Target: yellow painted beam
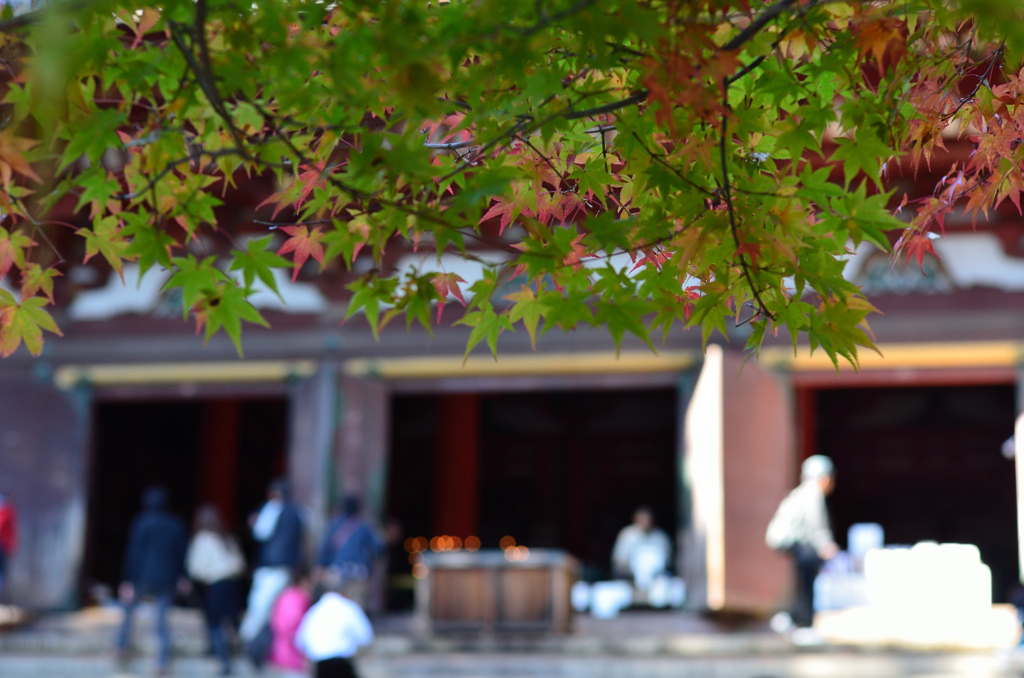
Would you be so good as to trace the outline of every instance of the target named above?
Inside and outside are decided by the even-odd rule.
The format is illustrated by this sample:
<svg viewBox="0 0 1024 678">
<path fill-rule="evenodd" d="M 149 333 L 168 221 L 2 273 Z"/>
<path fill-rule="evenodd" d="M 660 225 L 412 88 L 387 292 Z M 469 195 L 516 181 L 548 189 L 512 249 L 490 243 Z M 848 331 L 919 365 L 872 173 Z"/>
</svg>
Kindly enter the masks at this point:
<svg viewBox="0 0 1024 678">
<path fill-rule="evenodd" d="M 68 390 L 83 382 L 96 386 L 145 385 L 188 383 L 240 383 L 279 382 L 295 377 L 311 376 L 317 370 L 315 361 L 295 361 L 186 362 L 177 363 L 111 364 L 69 365 L 58 368 L 54 376 L 55 385 L 62 390 Z"/>
<path fill-rule="evenodd" d="M 879 345 L 880 354 L 863 348 L 859 349 L 858 354 L 861 371 L 904 369 L 930 369 L 1014 367 L 1020 364 L 1024 358 L 1024 344 L 1008 341 L 998 342 L 953 342 L 886 344 Z M 825 352 L 819 348 L 812 356 L 806 347 L 801 347 L 795 356 L 792 349 L 773 347 L 761 350 L 760 365 L 797 371 L 835 371 L 834 367 Z M 852 372 L 853 368 L 840 357 L 840 371 Z"/>
<path fill-rule="evenodd" d="M 649 352 L 625 352 L 618 356 L 613 352 L 592 352 L 512 355 L 499 353 L 497 360 L 483 356 L 472 356 L 464 362 L 460 357 L 413 357 L 348 360 L 343 369 L 347 375 L 355 377 L 372 376 L 387 379 L 423 379 L 427 378 L 606 374 L 670 372 L 689 368 L 701 359 L 699 351 L 670 351 L 657 354 Z"/>
</svg>

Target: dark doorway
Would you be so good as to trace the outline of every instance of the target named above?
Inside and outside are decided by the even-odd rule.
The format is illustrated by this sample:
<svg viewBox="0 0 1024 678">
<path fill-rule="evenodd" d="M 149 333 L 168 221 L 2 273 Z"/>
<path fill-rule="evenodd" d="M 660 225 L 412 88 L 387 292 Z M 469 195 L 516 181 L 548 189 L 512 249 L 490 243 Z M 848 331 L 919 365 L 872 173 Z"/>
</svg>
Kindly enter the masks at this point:
<svg viewBox="0 0 1024 678">
<path fill-rule="evenodd" d="M 844 545 L 849 526 L 856 522 L 878 522 L 884 527 L 886 543 L 911 545 L 922 540 L 976 544 L 984 561 L 992 569 L 994 601 L 1005 601 L 1009 586 L 1017 580 L 1016 496 L 1014 462 L 1001 456 L 1001 444 L 1013 434 L 1015 415 L 1015 392 L 1012 386 L 849 389 L 825 390 L 817 394 L 817 451 L 834 459 L 837 471 L 836 489 L 829 501 L 837 539 Z"/>
<path fill-rule="evenodd" d="M 120 579 L 122 558 L 130 522 L 139 509 L 140 494 L 148 485 L 163 484 L 169 491 L 171 509 L 189 523 L 199 502 L 216 503 L 234 532 L 242 536 L 247 515 L 261 504 L 268 481 L 284 472 L 288 405 L 284 399 L 219 399 L 196 401 L 103 402 L 97 406 L 85 575 L 85 584 L 116 585 Z"/>
<path fill-rule="evenodd" d="M 674 536 L 676 528 L 677 448 L 677 410 L 675 390 L 658 390 L 518 393 L 396 397 L 393 402 L 389 513 L 401 523 L 406 537 L 451 534 L 466 538 L 454 527 L 449 533 L 443 525 L 467 525 L 466 514 L 472 515 L 473 533 L 481 539 L 484 548 L 496 548 L 505 534 L 530 547 L 565 548 L 583 562 L 585 577 L 606 577 L 616 532 L 629 523 L 636 507 L 647 504 L 654 509 L 659 527 Z M 392 559 L 392 574 L 406 573 L 410 567 L 398 553 Z M 471 478 L 464 472 L 467 466 L 473 470 Z M 456 524 L 448 515 L 460 516 Z"/>
</svg>

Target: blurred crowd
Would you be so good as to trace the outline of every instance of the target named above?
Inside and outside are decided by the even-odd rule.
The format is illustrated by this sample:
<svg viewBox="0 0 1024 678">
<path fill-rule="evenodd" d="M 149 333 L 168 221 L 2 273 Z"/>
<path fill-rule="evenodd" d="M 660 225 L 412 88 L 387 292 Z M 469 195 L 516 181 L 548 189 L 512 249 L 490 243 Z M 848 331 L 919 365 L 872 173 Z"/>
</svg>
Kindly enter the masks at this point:
<svg viewBox="0 0 1024 678">
<path fill-rule="evenodd" d="M 252 536 L 258 546 L 250 571 L 238 539 L 226 529 L 218 509 L 212 504 L 201 505 L 196 512 L 191 537 L 183 520 L 168 510 L 168 494 L 163 487 L 148 488 L 142 496 L 142 509 L 130 526 L 118 596 L 125 613 L 116 641 L 118 657 L 124 663 L 130 656 L 133 611 L 142 598 L 155 601 L 158 644 L 157 673 L 167 674 L 171 660 L 168 612 L 176 594 L 198 596 L 204 613 L 211 651 L 219 659 L 223 676 L 233 673 L 233 648 L 240 645 L 257 670 L 268 663 L 287 675 L 325 678 L 356 675 L 352 660 L 358 649 L 372 641 L 373 629 L 364 611 L 369 579 L 375 561 L 386 545 L 363 516 L 358 498 L 350 497 L 341 502 L 319 545 L 312 569 L 306 566 L 303 550 L 306 529 L 300 508 L 290 499 L 287 482 L 278 479 L 269 486 L 265 504 L 248 520 Z M 247 595 L 243 587 L 247 577 L 251 580 Z"/>
</svg>

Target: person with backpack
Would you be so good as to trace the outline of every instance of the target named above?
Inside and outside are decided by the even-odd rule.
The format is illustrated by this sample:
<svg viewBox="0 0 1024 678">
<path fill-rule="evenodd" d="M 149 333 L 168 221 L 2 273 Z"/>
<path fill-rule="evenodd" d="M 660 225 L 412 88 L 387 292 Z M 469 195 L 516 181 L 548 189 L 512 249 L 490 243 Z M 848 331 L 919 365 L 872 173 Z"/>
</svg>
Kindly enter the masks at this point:
<svg viewBox="0 0 1024 678">
<path fill-rule="evenodd" d="M 319 549 L 317 559 L 318 579 L 322 579 L 329 574 L 343 579 L 346 583 L 345 595 L 361 607 L 366 608 L 369 581 L 376 558 L 383 552 L 385 545 L 372 526 L 361 514 L 361 504 L 358 497 L 350 496 L 341 501 L 339 514 L 329 524 Z"/>
<path fill-rule="evenodd" d="M 18 549 L 18 525 L 16 508 L 14 504 L 2 494 L 0 494 L 0 596 L 3 592 L 3 583 L 6 564 Z"/>
<path fill-rule="evenodd" d="M 797 576 L 797 591 L 791 614 L 792 623 L 799 628 L 812 627 L 814 611 L 814 582 L 823 563 L 836 555 L 839 549 L 833 538 L 825 498 L 834 488 L 833 462 L 827 456 L 813 455 L 804 461 L 801 468 L 801 484 L 789 493 L 780 505 L 770 523 L 766 533 L 766 544 L 774 550 L 787 552 L 793 559 Z"/>
</svg>

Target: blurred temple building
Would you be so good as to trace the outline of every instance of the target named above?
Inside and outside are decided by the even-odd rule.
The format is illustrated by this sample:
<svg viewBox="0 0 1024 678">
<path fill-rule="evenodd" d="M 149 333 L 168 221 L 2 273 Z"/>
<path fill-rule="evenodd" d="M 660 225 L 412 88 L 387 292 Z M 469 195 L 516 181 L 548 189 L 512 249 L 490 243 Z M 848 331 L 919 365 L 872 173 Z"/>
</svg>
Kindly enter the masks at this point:
<svg viewBox="0 0 1024 678">
<path fill-rule="evenodd" d="M 863 285 L 883 314 L 870 318 L 883 357 L 862 351 L 861 370 L 835 369 L 822 353 L 793 352 L 779 335 L 754 360 L 741 352 L 749 326 L 731 329 L 729 340 L 702 353 L 699 332 L 674 328 L 658 355 L 627 338 L 619 357 L 605 330 L 552 331 L 540 338 L 535 352 L 524 330 L 501 336 L 497 361 L 481 346 L 463 363 L 468 328 L 450 325 L 461 313 L 453 298 L 434 333 L 391 323 L 375 341 L 361 315 L 343 322 L 349 281 L 375 265 L 366 253 L 357 257 L 353 273 L 336 266 L 319 275 L 313 261 L 294 284 L 283 270 L 277 281 L 283 301 L 266 288 L 253 299 L 273 328 L 246 327 L 243 361 L 223 334 L 205 343 L 183 319 L 180 299 L 161 290 L 167 274 L 154 270 L 139 283 L 137 267 L 127 265 L 123 281 L 95 257 L 58 280 L 58 320 L 65 337 L 47 337 L 44 356 L 33 360 L 24 350 L 0 363 L 0 491 L 19 505 L 23 546 L 9 566 L 10 597 L 38 609 L 71 608 L 92 601 L 99 585 L 116 586 L 128 525 L 145 485 L 166 483 L 175 510 L 187 518 L 201 501 L 214 501 L 240 535 L 271 477 L 287 475 L 315 530 L 323 526 L 333 500 L 348 493 L 362 496 L 373 520 L 408 537 L 479 537 L 484 548 L 496 548 L 505 535 L 528 547 L 563 548 L 580 559 L 586 579 L 607 579 L 614 538 L 640 504 L 653 506 L 657 524 L 676 538 L 677 569 L 686 579 L 691 607 L 761 613 L 778 608 L 788 595 L 791 573 L 787 560 L 764 547 L 764 530 L 779 501 L 795 483 L 800 460 L 817 452 L 835 459 L 838 487 L 830 500 L 838 538 L 855 522 L 880 522 L 890 543 L 925 541 L 976 543 L 993 573 L 994 598 L 1001 601 L 1018 575 L 1014 462 L 1001 456 L 1000 446 L 1013 432 L 1024 351 L 1024 218 L 1003 212 L 977 227 L 953 214 L 920 271 L 864 244 L 850 255 L 846 275 Z M 268 233 L 256 220 L 257 206 L 273 187 L 257 178 L 229 191 L 217 214 L 220 228 L 238 240 Z M 422 251 L 389 249 L 386 267 L 455 272 L 470 284 L 481 275 L 480 265 L 445 254 L 440 262 Z M 376 599 L 395 608 L 409 603 L 412 566 L 397 547 Z M 217 233 L 193 244 L 197 253 L 218 252 L 229 246 Z M 81 241 L 70 237 L 56 243 L 71 261 L 81 261 Z M 478 243 L 476 255 L 501 261 L 504 250 Z M 55 220 L 85 224 L 69 203 Z M 485 241 L 502 242 L 496 224 L 484 226 Z M 939 175 L 917 177 L 923 187 Z"/>
</svg>

